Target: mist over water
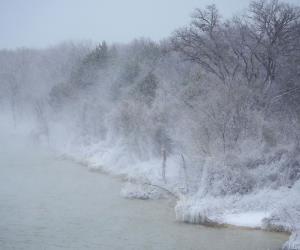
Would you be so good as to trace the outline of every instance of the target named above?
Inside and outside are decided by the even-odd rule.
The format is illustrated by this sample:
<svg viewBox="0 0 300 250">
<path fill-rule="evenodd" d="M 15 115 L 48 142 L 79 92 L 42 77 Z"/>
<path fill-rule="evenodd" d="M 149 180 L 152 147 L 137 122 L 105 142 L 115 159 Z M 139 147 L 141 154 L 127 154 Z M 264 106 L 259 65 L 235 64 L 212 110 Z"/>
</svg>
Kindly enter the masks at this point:
<svg viewBox="0 0 300 250">
<path fill-rule="evenodd" d="M 241 249 L 243 243 L 250 249 L 277 248 L 287 235 L 256 231 L 194 227 L 174 221 L 211 226 L 231 225 L 289 233 L 291 238 L 282 246 L 284 250 L 300 249 L 300 84 L 300 8 L 286 1 L 257 1 L 252 2 L 234 18 L 226 17 L 225 8 L 213 4 L 191 10 L 190 20 L 159 41 L 146 38 L 138 38 L 127 43 L 114 43 L 109 41 L 65 42 L 41 49 L 34 48 L 0 49 L 0 166 L 3 173 L 0 178 L 1 225 L 1 244 L 6 248 L 42 248 L 42 241 L 50 248 L 95 248 L 97 244 L 104 248 L 134 247 L 138 249 L 149 248 L 181 249 L 205 247 L 220 250 L 224 240 L 227 249 Z M 99 171 L 120 177 L 127 183 L 123 186 L 110 177 L 89 172 L 73 162 L 79 162 L 95 172 Z M 171 196 L 175 199 L 172 204 L 163 199 Z M 29 14 L 32 6 L 26 5 L 23 10 Z M 39 5 L 47 10 L 48 3 Z M 73 25 L 79 30 L 84 26 Z M 122 32 L 129 30 L 120 26 Z M 124 10 L 129 6 L 124 2 Z M 123 21 L 120 15 L 116 20 Z"/>
</svg>

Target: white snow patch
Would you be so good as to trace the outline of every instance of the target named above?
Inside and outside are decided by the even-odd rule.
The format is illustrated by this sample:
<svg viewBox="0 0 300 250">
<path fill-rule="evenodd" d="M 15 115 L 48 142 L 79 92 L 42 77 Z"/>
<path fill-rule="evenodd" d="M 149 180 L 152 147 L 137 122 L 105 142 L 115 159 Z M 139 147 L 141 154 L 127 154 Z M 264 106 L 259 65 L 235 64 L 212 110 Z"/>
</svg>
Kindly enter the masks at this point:
<svg viewBox="0 0 300 250">
<path fill-rule="evenodd" d="M 268 217 L 270 214 L 270 213 L 258 211 L 259 212 L 251 212 L 237 213 L 233 213 L 225 214 L 223 218 L 225 224 L 228 224 L 243 227 L 257 228 L 261 228 L 263 219 Z"/>
<path fill-rule="evenodd" d="M 285 250 L 299 250 L 300 248 L 300 231 L 295 231 L 297 232 L 293 232 L 289 240 L 284 244 L 282 249 Z"/>
</svg>

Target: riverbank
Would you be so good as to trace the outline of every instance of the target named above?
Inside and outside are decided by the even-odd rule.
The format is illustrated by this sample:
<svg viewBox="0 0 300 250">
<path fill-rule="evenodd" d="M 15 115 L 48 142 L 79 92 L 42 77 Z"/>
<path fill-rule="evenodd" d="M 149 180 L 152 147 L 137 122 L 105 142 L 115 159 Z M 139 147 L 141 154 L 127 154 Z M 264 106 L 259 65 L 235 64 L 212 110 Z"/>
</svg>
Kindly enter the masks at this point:
<svg viewBox="0 0 300 250">
<path fill-rule="evenodd" d="M 127 185 L 122 190 L 122 195 L 129 198 L 148 199 L 155 199 L 164 195 L 165 189 L 177 197 L 178 201 L 175 207 L 176 220 L 190 223 L 208 225 L 231 225 L 239 227 L 258 229 L 269 231 L 282 232 L 291 234 L 290 240 L 283 245 L 283 249 L 300 249 L 298 232 L 300 223 L 300 202 L 297 198 L 300 194 L 300 181 L 296 182 L 292 187 L 283 186 L 278 188 L 264 187 L 248 194 L 242 194 L 215 196 L 203 195 L 203 190 L 199 189 L 198 191 L 191 194 L 186 194 L 186 184 L 182 178 L 182 169 L 180 163 L 180 158 L 171 157 L 167 164 L 167 183 L 164 182 L 161 176 L 162 171 L 160 158 L 144 162 L 138 161 L 126 155 L 126 149 L 115 148 L 111 149 L 100 144 L 96 144 L 90 146 L 70 148 L 58 152 L 63 152 L 74 160 L 80 162 L 94 170 L 99 170 L 121 176 L 132 184 Z M 148 188 L 153 186 L 162 188 L 162 192 L 154 188 Z"/>
<path fill-rule="evenodd" d="M 279 249 L 281 245 L 288 237 L 283 234 L 259 231 L 224 228 L 216 228 L 200 226 L 193 226 L 175 221 L 173 206 L 166 200 L 133 200 L 125 199 L 120 196 L 121 181 L 103 174 L 96 174 L 71 161 L 58 157 L 31 143 L 14 140 L 11 134 L 2 140 L 6 142 L 0 145 L 1 172 L 0 179 L 1 186 L 0 193 L 1 202 L 0 243 L 0 249 L 121 249 L 199 249 L 199 245 L 203 249 L 242 249 L 252 250 L 263 249 Z"/>
</svg>

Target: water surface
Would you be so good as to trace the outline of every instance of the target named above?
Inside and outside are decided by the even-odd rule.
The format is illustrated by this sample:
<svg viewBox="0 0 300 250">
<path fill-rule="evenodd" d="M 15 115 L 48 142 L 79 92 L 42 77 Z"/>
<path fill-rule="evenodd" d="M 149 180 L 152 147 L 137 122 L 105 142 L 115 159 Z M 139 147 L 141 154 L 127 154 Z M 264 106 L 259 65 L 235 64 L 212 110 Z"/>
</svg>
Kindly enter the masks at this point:
<svg viewBox="0 0 300 250">
<path fill-rule="evenodd" d="M 120 197 L 120 189 L 122 184 L 119 180 L 103 174 L 89 172 L 86 168 L 74 163 L 57 158 L 34 145 L 24 142 L 10 143 L 12 136 L 0 141 L 0 249 L 34 250 L 61 249 L 131 249 L 164 249 L 181 250 L 185 249 L 194 250 L 235 249 L 240 250 L 279 249 L 288 236 L 283 234 L 273 233 L 256 230 L 213 228 L 192 225 L 176 222 L 172 205 L 169 201 L 154 201 L 128 200 Z"/>
</svg>

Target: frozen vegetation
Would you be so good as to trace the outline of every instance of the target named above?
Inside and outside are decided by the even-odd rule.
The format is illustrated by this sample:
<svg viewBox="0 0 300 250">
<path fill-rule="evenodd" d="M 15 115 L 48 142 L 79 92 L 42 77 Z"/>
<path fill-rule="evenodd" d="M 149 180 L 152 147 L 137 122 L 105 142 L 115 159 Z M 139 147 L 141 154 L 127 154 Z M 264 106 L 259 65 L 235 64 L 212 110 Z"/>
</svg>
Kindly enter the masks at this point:
<svg viewBox="0 0 300 250">
<path fill-rule="evenodd" d="M 287 250 L 300 249 L 300 45 L 300 7 L 273 0 L 252 2 L 246 12 L 229 20 L 222 19 L 216 7 L 212 5 L 203 10 L 195 9 L 190 24 L 176 31 L 164 40 L 158 43 L 145 39 L 136 40 L 128 44 L 111 44 L 65 43 L 44 50 L 24 49 L 0 51 L 0 104 L 2 120 L 11 123 L 16 130 L 23 130 L 33 139 L 48 146 L 60 154 L 86 164 L 89 168 L 98 169 L 121 176 L 128 181 L 121 193 L 130 198 L 152 199 L 172 195 L 179 199 L 175 208 L 177 219 L 191 223 L 233 225 L 291 232 L 290 240 L 282 247 Z"/>
</svg>

